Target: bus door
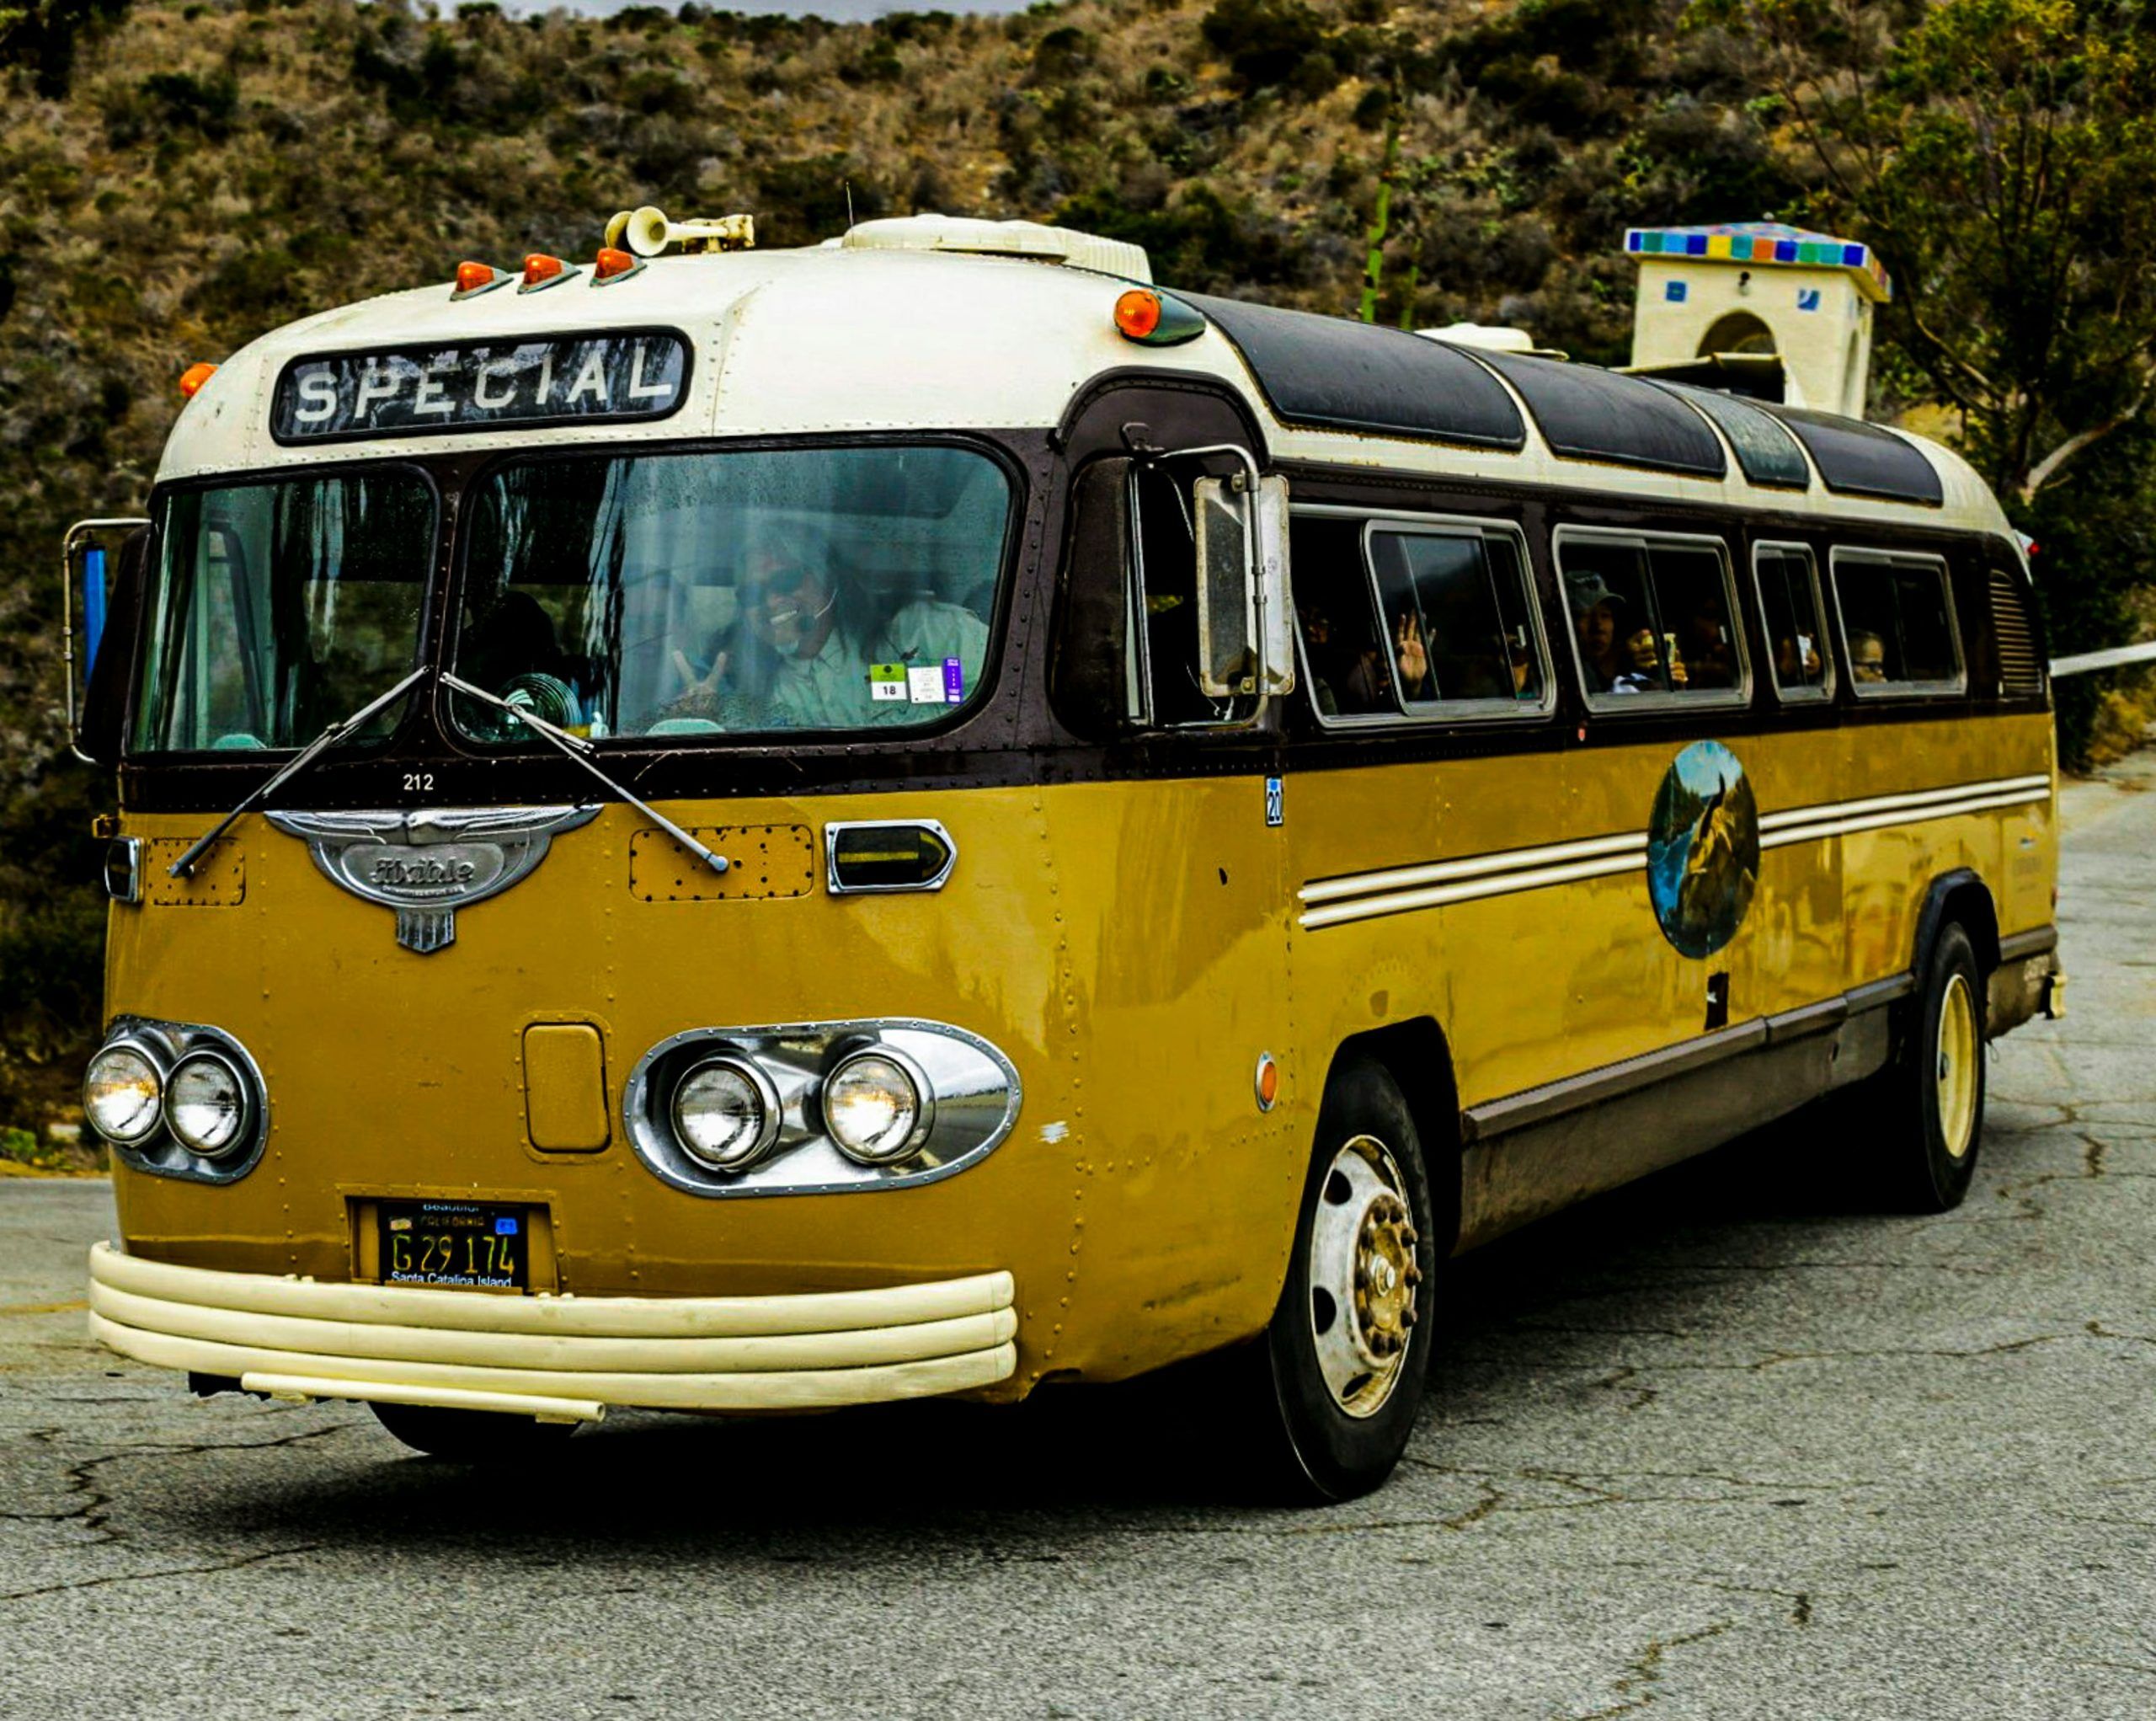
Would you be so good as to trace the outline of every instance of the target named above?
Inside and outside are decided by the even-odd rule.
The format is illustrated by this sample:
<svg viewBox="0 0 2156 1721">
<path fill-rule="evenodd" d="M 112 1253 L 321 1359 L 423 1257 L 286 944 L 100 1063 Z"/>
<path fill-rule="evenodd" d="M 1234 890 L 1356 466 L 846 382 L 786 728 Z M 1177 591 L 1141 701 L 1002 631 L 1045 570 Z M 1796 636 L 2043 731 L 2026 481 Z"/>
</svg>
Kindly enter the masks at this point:
<svg viewBox="0 0 2156 1721">
<path fill-rule="evenodd" d="M 1074 1269 L 1076 1294 L 1150 1311 L 1147 1323 L 1125 1323 L 1129 1355 L 1107 1360 L 1114 1373 L 1168 1351 L 1238 1336 L 1269 1314 L 1273 1242 L 1283 1261 L 1304 1166 L 1279 1150 L 1288 1090 L 1261 1092 L 1261 1062 L 1275 1058 L 1290 1085 L 1301 1075 L 1288 1058 L 1288 924 L 1283 799 L 1273 748 L 1284 655 L 1254 639 L 1242 663 L 1221 612 L 1233 593 L 1220 533 L 1253 512 L 1232 483 L 1247 455 L 1186 458 L 1101 458 L 1080 469 L 1050 671 L 1050 696 L 1061 722 L 1099 745 L 1085 767 L 1043 789 L 1048 873 L 1059 940 L 1063 1042 L 1070 1049 L 1067 1113 L 1048 1124 L 1070 1134 L 1083 1224 Z M 1260 535 L 1270 559 L 1254 607 L 1284 617 L 1284 487 L 1273 480 L 1257 500 L 1278 512 Z"/>
</svg>

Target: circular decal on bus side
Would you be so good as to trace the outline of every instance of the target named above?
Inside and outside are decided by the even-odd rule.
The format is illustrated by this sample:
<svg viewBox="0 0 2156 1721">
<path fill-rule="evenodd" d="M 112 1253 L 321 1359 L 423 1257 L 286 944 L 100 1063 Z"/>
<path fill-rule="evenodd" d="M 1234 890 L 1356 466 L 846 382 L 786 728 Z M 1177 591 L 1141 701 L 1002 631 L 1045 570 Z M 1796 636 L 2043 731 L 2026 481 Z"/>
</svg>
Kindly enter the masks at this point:
<svg viewBox="0 0 2156 1721">
<path fill-rule="evenodd" d="M 1663 936 L 1682 955 L 1696 959 L 1711 955 L 1731 942 L 1750 906 L 1758 874 L 1760 852 L 1756 799 L 1741 763 L 1723 744 L 1710 740 L 1694 743 L 1678 754 L 1666 772 L 1654 804 L 1648 833 L 1646 874 L 1650 897 Z"/>
</svg>

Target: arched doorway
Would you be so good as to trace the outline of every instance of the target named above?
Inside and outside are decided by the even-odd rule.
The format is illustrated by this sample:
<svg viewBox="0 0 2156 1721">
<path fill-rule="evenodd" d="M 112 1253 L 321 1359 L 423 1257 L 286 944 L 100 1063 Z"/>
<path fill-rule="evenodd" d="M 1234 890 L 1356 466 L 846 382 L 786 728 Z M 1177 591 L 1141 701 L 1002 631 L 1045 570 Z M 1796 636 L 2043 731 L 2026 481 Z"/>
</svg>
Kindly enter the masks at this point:
<svg viewBox="0 0 2156 1721">
<path fill-rule="evenodd" d="M 1778 344 L 1770 328 L 1759 318 L 1750 312 L 1739 310 L 1725 313 L 1712 323 L 1699 342 L 1697 355 L 1703 358 L 1718 354 L 1771 355 L 1778 351 Z"/>
</svg>

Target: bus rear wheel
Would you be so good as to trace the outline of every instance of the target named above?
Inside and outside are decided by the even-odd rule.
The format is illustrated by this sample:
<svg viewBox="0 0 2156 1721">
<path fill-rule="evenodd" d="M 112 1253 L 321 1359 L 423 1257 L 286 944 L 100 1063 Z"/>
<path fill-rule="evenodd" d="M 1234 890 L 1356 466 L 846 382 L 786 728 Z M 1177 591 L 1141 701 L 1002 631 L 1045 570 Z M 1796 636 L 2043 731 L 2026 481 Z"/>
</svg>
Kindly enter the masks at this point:
<svg viewBox="0 0 2156 1721">
<path fill-rule="evenodd" d="M 1360 1059 L 1334 1072 L 1323 1101 L 1285 1285 L 1261 1347 L 1270 1411 L 1265 1480 L 1307 1500 L 1340 1501 L 1368 1492 L 1385 1481 L 1406 1449 L 1422 1398 L 1434 1336 L 1430 1313 L 1438 1266 L 1433 1207 L 1417 1132 L 1398 1086 L 1380 1064 Z"/>
<path fill-rule="evenodd" d="M 1907 1040 L 1892 1064 L 1850 1093 L 1843 1105 L 1886 1200 L 1897 1210 L 1939 1214 L 1960 1205 L 1972 1184 L 1978 1157 L 1986 1094 L 1984 1020 L 1986 987 L 1972 940 L 1960 923 L 1948 922 L 1938 933 L 1913 1005 Z"/>
<path fill-rule="evenodd" d="M 504 1413 L 379 1402 L 369 1405 L 384 1430 L 407 1446 L 425 1455 L 462 1462 L 518 1462 L 541 1459 L 558 1451 L 576 1430 L 576 1424 L 542 1423 L 533 1418 Z"/>
</svg>

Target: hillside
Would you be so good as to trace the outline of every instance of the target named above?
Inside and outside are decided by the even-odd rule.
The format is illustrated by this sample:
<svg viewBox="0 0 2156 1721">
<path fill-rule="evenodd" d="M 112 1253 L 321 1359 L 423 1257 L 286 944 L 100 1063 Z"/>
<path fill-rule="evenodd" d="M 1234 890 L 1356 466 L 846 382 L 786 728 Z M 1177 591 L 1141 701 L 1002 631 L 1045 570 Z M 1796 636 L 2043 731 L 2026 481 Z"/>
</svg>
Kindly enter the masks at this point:
<svg viewBox="0 0 2156 1721">
<path fill-rule="evenodd" d="M 66 1091 L 96 1013 L 101 905 L 87 826 L 104 786 L 63 756 L 53 553 L 68 520 L 141 507 L 188 362 L 220 358 L 264 328 L 336 302 L 446 276 L 463 256 L 511 263 L 531 249 L 586 254 L 610 211 L 653 200 L 679 214 L 753 211 L 766 245 L 819 240 L 857 216 L 923 209 L 1062 220 L 1144 242 L 1164 281 L 1352 313 L 1390 125 L 1397 136 L 1385 318 L 1514 320 L 1585 357 L 1619 356 L 1630 322 L 1630 272 L 1614 247 L 1626 222 L 1762 215 L 1797 195 L 1747 108 L 1719 38 L 1678 32 L 1678 6 L 1650 0 L 1548 0 L 1515 8 L 1444 0 L 1388 9 L 1380 0 L 1083 0 L 1005 19 L 903 15 L 862 26 L 646 8 L 606 19 L 510 19 L 483 3 L 446 19 L 396 3 L 196 3 L 135 6 L 81 36 L 71 67 L 12 66 L 0 152 L 0 1123 Z"/>
<path fill-rule="evenodd" d="M 653 201 L 679 215 L 752 211 L 766 246 L 818 241 L 857 217 L 928 209 L 1062 222 L 1142 242 L 1163 281 L 1353 315 L 1382 174 L 1391 184 L 1379 316 L 1417 327 L 1464 318 L 1520 323 L 1582 359 L 1620 360 L 1629 339 L 1633 271 L 1617 248 L 1625 224 L 1812 215 L 1804 153 L 1746 55 L 1681 0 L 1075 0 L 1001 19 L 905 14 L 862 25 L 643 7 L 606 19 L 512 19 L 483 3 L 445 18 L 400 0 L 26 0 L 0 20 L 0 1126 L 61 1104 L 96 1019 L 102 906 L 88 822 L 108 790 L 64 752 L 54 552 L 70 519 L 141 509 L 189 362 L 219 359 L 264 329 L 337 302 L 447 277 L 462 257 L 510 265 L 533 249 L 588 256 L 611 211 Z M 2060 564 L 2100 569 L 2105 593 L 2142 577 L 2153 553 L 2137 524 L 2123 553 L 2094 538 Z M 2138 455 L 2069 500 L 2137 522 L 2148 462 Z M 2118 638 L 2123 612 L 2110 596 L 2060 632 Z M 1876 377 L 1891 398 L 1913 390 L 1888 326 Z"/>
</svg>

